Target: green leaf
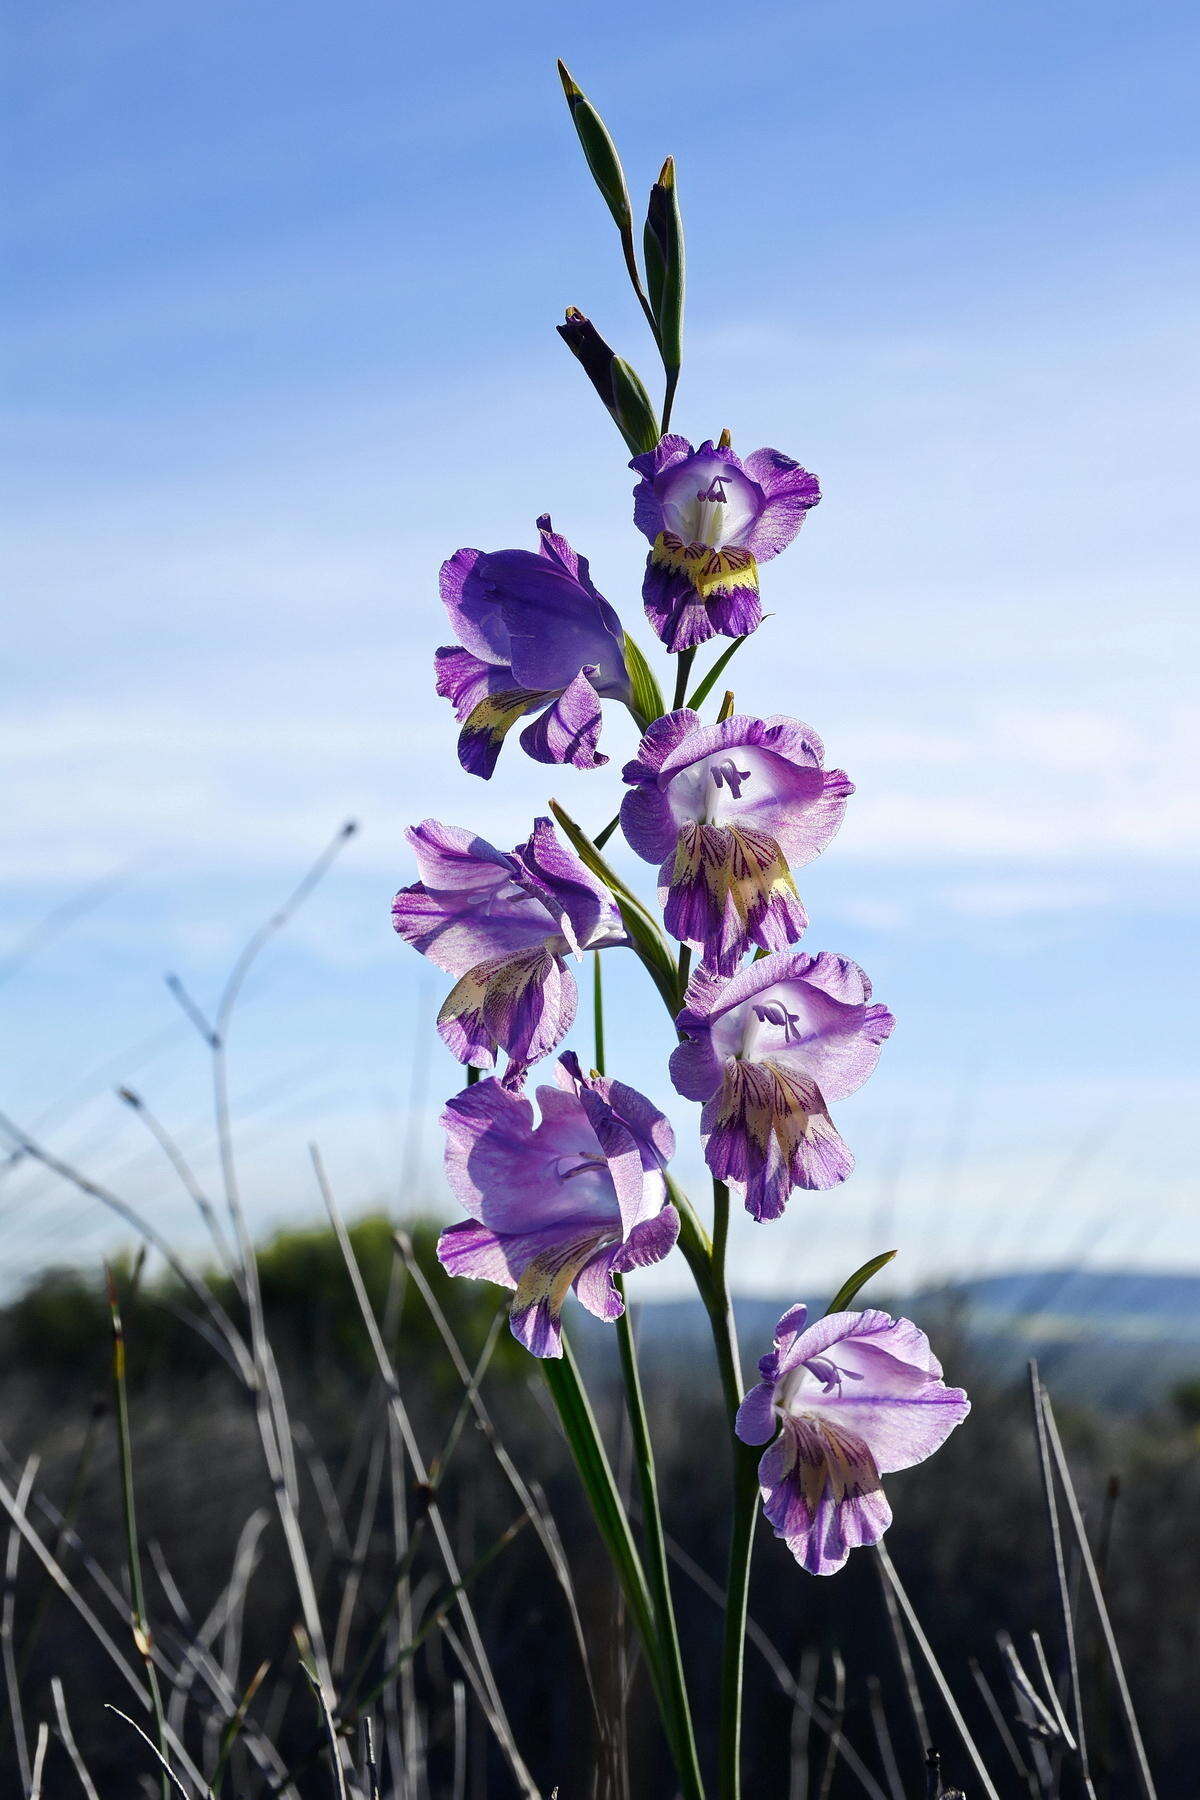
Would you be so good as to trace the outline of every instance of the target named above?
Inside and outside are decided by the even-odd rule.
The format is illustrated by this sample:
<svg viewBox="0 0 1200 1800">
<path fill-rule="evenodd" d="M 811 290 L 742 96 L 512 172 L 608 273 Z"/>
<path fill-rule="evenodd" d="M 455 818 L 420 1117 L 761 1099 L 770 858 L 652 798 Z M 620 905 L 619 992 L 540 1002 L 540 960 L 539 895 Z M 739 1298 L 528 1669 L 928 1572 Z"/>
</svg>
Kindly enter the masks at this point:
<svg viewBox="0 0 1200 1800">
<path fill-rule="evenodd" d="M 637 723 L 642 730 L 665 713 L 665 703 L 657 680 L 644 654 L 636 642 L 626 633 L 623 638 L 623 650 L 632 690 L 630 709 Z"/>
<path fill-rule="evenodd" d="M 615 145 L 599 114 L 571 77 L 563 62 L 559 59 L 558 68 L 569 110 L 590 171 L 619 229 L 625 232 L 631 230 L 632 216 L 625 175 Z"/>
<path fill-rule="evenodd" d="M 685 283 L 685 262 L 683 229 L 676 188 L 674 159 L 667 157 L 657 183 L 652 187 L 643 235 L 643 247 L 650 304 L 656 320 L 664 368 L 677 371 L 681 365 Z"/>
<path fill-rule="evenodd" d="M 561 1359 L 544 1358 L 540 1365 L 555 1404 L 566 1439 L 600 1533 L 620 1581 L 644 1647 L 651 1678 L 662 1700 L 663 1689 L 661 1656 L 646 1577 L 596 1421 L 571 1350 L 564 1335 Z"/>
<path fill-rule="evenodd" d="M 736 653 L 746 641 L 746 635 L 733 640 L 694 690 L 687 703 L 690 709 L 698 710 Z"/>
<path fill-rule="evenodd" d="M 874 1257 L 865 1263 L 849 1277 L 840 1289 L 827 1310 L 828 1314 L 846 1310 L 864 1285 L 876 1274 L 894 1259 L 899 1251 L 891 1250 Z"/>
<path fill-rule="evenodd" d="M 557 801 L 551 799 L 548 806 L 587 868 L 607 885 L 614 897 L 634 949 L 645 966 L 673 1017 L 677 1010 L 675 965 L 657 924 L 643 904 L 611 868 L 588 836 Z"/>
</svg>

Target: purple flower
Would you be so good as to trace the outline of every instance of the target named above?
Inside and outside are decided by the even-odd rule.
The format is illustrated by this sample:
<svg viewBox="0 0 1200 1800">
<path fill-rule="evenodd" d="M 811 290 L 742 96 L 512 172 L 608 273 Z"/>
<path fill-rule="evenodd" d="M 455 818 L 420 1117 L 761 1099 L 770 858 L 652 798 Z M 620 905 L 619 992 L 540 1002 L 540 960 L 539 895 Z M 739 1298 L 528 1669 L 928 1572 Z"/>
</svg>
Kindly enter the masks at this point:
<svg viewBox="0 0 1200 1800">
<path fill-rule="evenodd" d="M 816 857 L 837 831 L 853 786 L 842 770 L 824 770 L 822 741 L 807 725 L 779 715 L 761 721 L 741 714 L 707 727 L 691 709 L 680 709 L 653 722 L 622 776 L 632 789 L 623 802 L 620 821 L 629 844 L 646 861 L 661 864 L 659 879 L 666 927 L 675 937 L 696 947 L 707 964 L 728 975 L 751 944 L 769 950 L 786 948 L 802 934 L 808 922 L 790 872 Z"/>
<path fill-rule="evenodd" d="M 522 746 L 535 761 L 594 768 L 608 761 L 598 750 L 602 697 L 627 701 L 630 692 L 619 618 L 591 583 L 586 559 L 578 556 L 545 515 L 539 518 L 540 551 L 460 549 L 441 566 L 441 596 L 461 644 L 436 651 L 437 693 L 450 701 L 462 726 L 458 746 L 459 760 L 468 771 L 489 779 L 506 735 L 518 719 L 532 712 L 538 715 L 521 733 Z"/>
<path fill-rule="evenodd" d="M 458 980 L 438 1015 L 438 1031 L 459 1062 L 490 1069 L 500 1048 L 510 1056 L 504 1086 L 518 1085 L 531 1063 L 552 1052 L 572 1025 L 578 992 L 565 961 L 566 955 L 627 942 L 619 915 L 606 890 L 558 839 L 550 818 L 538 818 L 530 838 L 508 855 L 467 831 L 429 819 L 406 833 L 416 852 L 421 881 L 399 891 L 393 902 L 393 924 L 405 940 Z"/>
<path fill-rule="evenodd" d="M 733 638 L 755 630 L 761 621 L 757 566 L 783 551 L 798 533 L 806 514 L 821 499 L 818 479 L 791 459 L 767 447 L 742 460 L 730 449 L 706 440 L 697 450 L 681 436 L 668 435 L 650 452 L 634 458 L 630 466 L 643 477 L 634 491 L 634 523 L 652 543 L 642 590 L 647 614 L 661 640 L 671 652 L 692 648 L 719 633 Z"/>
<path fill-rule="evenodd" d="M 514 1290 L 510 1323 L 513 1335 L 537 1357 L 561 1357 L 561 1309 L 570 1288 L 593 1315 L 612 1322 L 625 1310 L 612 1276 L 662 1260 L 676 1244 L 680 1219 L 667 1199 L 663 1169 L 674 1151 L 674 1136 L 664 1116 L 642 1095 L 616 1080 L 583 1075 L 573 1052 L 560 1057 L 556 1086 L 537 1089 L 542 1121 L 535 1126 L 532 1104 L 489 1078 L 469 1087 L 450 1101 L 442 1119 L 447 1138 L 445 1164 L 449 1184 L 470 1218 L 442 1233 L 437 1256 L 450 1274 L 488 1280 Z"/>
<path fill-rule="evenodd" d="M 775 1349 L 759 1361 L 761 1381 L 743 1400 L 736 1421 L 737 1434 L 746 1444 L 769 1444 L 758 1466 L 765 1516 L 802 1566 L 814 1574 L 830 1574 L 842 1567 L 851 1549 L 878 1542 L 893 1518 L 879 1477 L 921 1463 L 940 1446 L 971 1409 L 964 1391 L 946 1387 L 926 1336 L 910 1321 L 875 1310 L 829 1314 L 805 1330 L 806 1308 L 799 1304 L 782 1316 L 774 1337 Z"/>
<path fill-rule="evenodd" d="M 673 1052 L 669 1069 L 680 1094 L 704 1103 L 701 1124 L 706 1160 L 715 1177 L 743 1187 L 747 1209 L 758 1221 L 779 1217 L 793 1188 L 828 1189 L 846 1179 L 854 1159 L 829 1118 L 828 1105 L 856 1091 L 871 1074 L 895 1020 L 884 1006 L 870 1003 L 871 984 L 853 961 L 827 953 L 783 952 L 756 960 L 728 979 L 701 967 L 693 977 L 676 1023 L 685 1040 Z"/>
</svg>

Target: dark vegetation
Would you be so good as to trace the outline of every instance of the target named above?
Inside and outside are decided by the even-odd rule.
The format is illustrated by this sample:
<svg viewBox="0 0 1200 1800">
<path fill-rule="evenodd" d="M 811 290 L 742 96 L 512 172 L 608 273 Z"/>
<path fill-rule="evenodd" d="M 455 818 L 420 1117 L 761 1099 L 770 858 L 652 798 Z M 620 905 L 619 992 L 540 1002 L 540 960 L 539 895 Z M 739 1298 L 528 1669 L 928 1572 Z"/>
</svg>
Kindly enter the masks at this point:
<svg viewBox="0 0 1200 1800">
<path fill-rule="evenodd" d="M 536 1367 L 499 1331 L 483 1385 L 484 1425 L 463 1404 L 463 1385 L 419 1286 L 423 1272 L 471 1366 L 495 1333 L 496 1291 L 443 1278 L 432 1259 L 433 1228 L 416 1226 L 408 1265 L 382 1217 L 355 1226 L 352 1241 L 428 1471 L 423 1484 L 398 1440 L 339 1246 L 329 1230 L 284 1233 L 259 1255 L 263 1310 L 291 1412 L 303 1530 L 352 1743 L 366 1715 L 410 1773 L 383 1791 L 475 1800 L 519 1791 L 464 1669 L 462 1622 L 428 1526 L 433 1483 L 516 1742 L 539 1788 L 569 1796 L 622 1791 L 625 1754 L 636 1799 L 673 1792 L 650 1701 Z M 137 1506 L 149 1614 L 168 1689 L 205 1649 L 229 1678 L 223 1703 L 194 1672 L 182 1731 L 206 1769 L 248 1683 L 266 1665 L 247 1712 L 295 1770 L 300 1795 L 334 1793 L 315 1703 L 299 1671 L 297 1594 L 249 1397 L 195 1324 L 196 1302 L 176 1277 L 127 1263 L 117 1273 L 126 1336 Z M 950 1317 L 935 1337 L 951 1378 L 971 1388 L 975 1412 L 932 1463 L 888 1481 L 896 1521 L 887 1546 L 1002 1795 L 1045 1792 L 1018 1773 L 971 1668 L 975 1658 L 1025 1765 L 1051 1764 L 1067 1800 L 1082 1791 L 1073 1759 L 1052 1736 L 1023 1731 L 997 1632 L 1007 1632 L 1037 1685 L 1036 1630 L 1055 1672 L 1062 1640 L 1027 1386 L 996 1378 Z M 1193 1677 L 1200 1651 L 1200 1381 L 1151 1416 L 1120 1420 L 1079 1405 L 1058 1413 L 1161 1796 L 1189 1795 L 1200 1755 Z M 890 1743 L 905 1797 L 923 1794 L 922 1751 L 874 1556 L 861 1552 L 832 1580 L 808 1578 L 764 1530 L 759 1542 L 751 1612 L 768 1645 L 749 1649 L 746 1792 L 834 1800 L 868 1791 L 846 1755 L 857 1752 L 886 1796 Z M 110 1312 L 101 1280 L 65 1269 L 45 1275 L 1 1313 L 3 1476 L 11 1492 L 30 1453 L 41 1454 L 28 1515 L 74 1585 L 134 1662 L 128 1617 L 97 1584 L 96 1567 L 126 1592 L 121 1484 L 112 1409 Z M 667 1520 L 681 1559 L 675 1571 L 686 1657 L 702 1729 L 713 1714 L 728 1496 L 724 1424 L 708 1398 L 715 1384 L 649 1330 L 643 1358 Z M 10 1646 L 20 1678 L 26 1738 L 55 1714 L 50 1682 L 59 1677 L 80 1751 L 104 1800 L 140 1795 L 153 1767 L 150 1753 L 104 1702 L 149 1722 L 78 1614 L 24 1545 L 17 1568 Z M 1136 1792 L 1107 1663 L 1084 1594 L 1076 1609 L 1096 1794 L 1116 1800 Z M 611 1338 L 599 1327 L 577 1335 L 618 1470 L 626 1455 Z M 978 1793 L 955 1731 L 915 1651 L 918 1689 L 948 1778 Z M 247 1799 L 273 1790 L 241 1737 L 230 1753 L 224 1791 Z M 561 1537 L 590 1667 L 591 1697 L 567 1599 L 544 1546 L 551 1516 Z M 534 1529 L 495 1455 L 491 1421 L 531 1488 L 541 1524 Z M 75 1779 L 57 1742 L 48 1750 L 46 1794 L 70 1793 Z M 22 1792 L 10 1720 L 5 1719 L 0 1794 Z M 239 1558 L 245 1553 L 230 1615 L 203 1629 Z M 844 1734 L 832 1763 L 828 1731 L 803 1728 L 806 1702 Z M 231 1277 L 213 1276 L 213 1291 L 237 1321 L 243 1305 Z"/>
</svg>

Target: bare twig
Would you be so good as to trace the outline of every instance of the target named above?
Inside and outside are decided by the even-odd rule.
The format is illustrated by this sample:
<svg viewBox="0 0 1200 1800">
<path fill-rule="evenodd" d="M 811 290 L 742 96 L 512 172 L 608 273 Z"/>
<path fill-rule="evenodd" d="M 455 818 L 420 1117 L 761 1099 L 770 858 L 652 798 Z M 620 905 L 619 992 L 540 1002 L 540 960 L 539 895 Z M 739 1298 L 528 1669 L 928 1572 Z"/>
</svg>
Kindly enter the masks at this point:
<svg viewBox="0 0 1200 1800">
<path fill-rule="evenodd" d="M 316 1148 L 312 1148 L 315 1172 L 371 1344 L 408 1460 L 419 1483 L 428 1487 L 429 1475 L 402 1398 L 398 1379 L 369 1299 L 355 1252 Z M 481 1701 L 519 1787 L 532 1800 L 540 1800 L 539 1791 L 518 1750 L 490 1666 L 469 1596 L 459 1593 L 458 1605 L 472 1654 L 456 1652 Z M 459 1566 L 436 1496 L 429 1503 L 428 1516 L 448 1577 L 455 1588 L 462 1582 Z"/>
<path fill-rule="evenodd" d="M 56 1676 L 51 1679 L 51 1690 L 55 1711 L 59 1738 L 72 1765 L 85 1795 L 85 1800 L 101 1800 L 96 1787 L 78 1749 L 70 1724 L 61 1680 Z"/>
<path fill-rule="evenodd" d="M 839 1650 L 834 1646 L 831 1654 L 834 1676 L 834 1698 L 830 1709 L 834 1722 L 834 1728 L 829 1736 L 817 1800 L 829 1800 L 834 1773 L 842 1740 L 845 1706 L 845 1664 Z"/>
<path fill-rule="evenodd" d="M 1137 1783 L 1145 1800 L 1157 1800 L 1157 1794 L 1100 1580 L 1092 1554 L 1048 1394 L 1043 1389 L 1041 1409 L 1052 1454 L 1063 1491 L 1083 1566 L 1100 1624 L 1119 1697 L 1136 1773 Z"/>
<path fill-rule="evenodd" d="M 789 1770 L 789 1800 L 808 1800 L 811 1762 L 810 1743 L 816 1687 L 819 1676 L 820 1660 L 819 1652 L 807 1647 L 802 1654 L 792 1707 L 789 1736 L 790 1765 Z"/>
<path fill-rule="evenodd" d="M 29 1800 L 42 1800 L 43 1789 L 42 1784 L 44 1767 L 49 1741 L 49 1725 L 43 1721 L 39 1724 L 29 1790 Z"/>
<path fill-rule="evenodd" d="M 14 1635 L 16 1584 L 21 1544 L 21 1535 L 15 1519 L 9 1529 L 4 1572 L 3 1604 L 0 1610 L 0 1648 L 3 1658 L 3 1669 L 22 1790 L 27 1794 L 31 1791 L 32 1779 L 15 1651 Z M 16 1504 L 21 1516 L 25 1514 L 40 1462 L 36 1454 L 29 1457 L 22 1472 L 16 1498 Z"/>
<path fill-rule="evenodd" d="M 883 1701 L 881 1684 L 877 1675 L 870 1675 L 868 1679 L 869 1706 L 877 1745 L 887 1781 L 891 1800 L 905 1800 L 904 1788 Z"/>
<path fill-rule="evenodd" d="M 1080 1781 L 1089 1800 L 1095 1800 L 1095 1792 L 1090 1774 L 1072 1603 L 1062 1541 L 1044 1413 L 1043 1393 L 1036 1361 L 1031 1359 L 1028 1368 L 1039 1465 L 1058 1596 L 1074 1723 L 1074 1747 L 1076 1751 Z M 1047 1669 L 1047 1684 L 1061 1718 L 1056 1689 Z M 1036 1640 L 1037 1652 L 1042 1656 L 1040 1640 Z M 1064 1736 L 1069 1737 L 1063 1720 Z"/>
<path fill-rule="evenodd" d="M 874 1548 L 909 1628 L 922 1654 L 974 1769 L 983 1792 L 991 1800 L 1000 1800 L 997 1792 L 938 1661 L 895 1570 L 882 1539 Z"/>
<path fill-rule="evenodd" d="M 105 1708 L 128 1725 L 141 1738 L 160 1767 L 164 1782 L 174 1786 L 185 1800 L 193 1800 L 182 1780 L 171 1767 L 150 1738 L 137 1722 L 110 1703 L 106 1703 Z"/>
<path fill-rule="evenodd" d="M 1024 1783 L 1035 1800 L 1039 1792 L 1039 1785 L 1035 1775 L 1024 1760 L 1011 1730 L 988 1679 L 976 1658 L 971 1658 L 969 1662 L 970 1669 L 993 1724 L 1019 1779 Z"/>
</svg>

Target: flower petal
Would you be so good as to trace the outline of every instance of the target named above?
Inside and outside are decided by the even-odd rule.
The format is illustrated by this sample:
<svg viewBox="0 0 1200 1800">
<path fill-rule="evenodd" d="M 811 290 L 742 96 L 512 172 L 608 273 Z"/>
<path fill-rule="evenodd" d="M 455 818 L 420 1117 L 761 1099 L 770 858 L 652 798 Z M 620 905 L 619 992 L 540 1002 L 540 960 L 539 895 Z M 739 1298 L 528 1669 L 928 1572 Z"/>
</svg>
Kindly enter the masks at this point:
<svg viewBox="0 0 1200 1800">
<path fill-rule="evenodd" d="M 504 1049 L 511 1060 L 503 1082 L 507 1088 L 518 1084 L 531 1064 L 550 1053 L 563 1039 L 574 1020 L 578 998 L 575 980 L 559 958 L 542 944 L 531 950 L 495 957 L 466 972 L 438 1011 L 437 1028 L 447 1046 L 460 1061 L 491 1068 L 496 1048 Z"/>
<path fill-rule="evenodd" d="M 531 758 L 545 764 L 568 764 L 587 769 L 604 766 L 610 759 L 597 750 L 602 721 L 600 698 L 587 673 L 581 670 L 521 734 L 521 745 Z"/>
<path fill-rule="evenodd" d="M 757 1384 L 743 1399 L 736 1415 L 735 1430 L 740 1440 L 749 1445 L 767 1444 L 779 1428 L 779 1420 L 775 1413 L 773 1399 L 774 1381 L 764 1380 Z"/>
<path fill-rule="evenodd" d="M 798 533 L 809 511 L 820 501 L 821 493 L 818 479 L 792 459 L 771 448 L 762 448 L 745 459 L 746 472 L 763 488 L 765 503 L 746 537 L 746 544 L 760 562 L 770 560 L 788 546 Z"/>
<path fill-rule="evenodd" d="M 575 853 L 562 844 L 549 817 L 536 818 L 531 836 L 514 851 L 514 860 L 519 864 L 520 876 L 556 921 L 560 930 L 578 956 L 587 948 L 627 944 L 628 940 L 619 913 L 605 885 L 589 871 Z"/>
</svg>

